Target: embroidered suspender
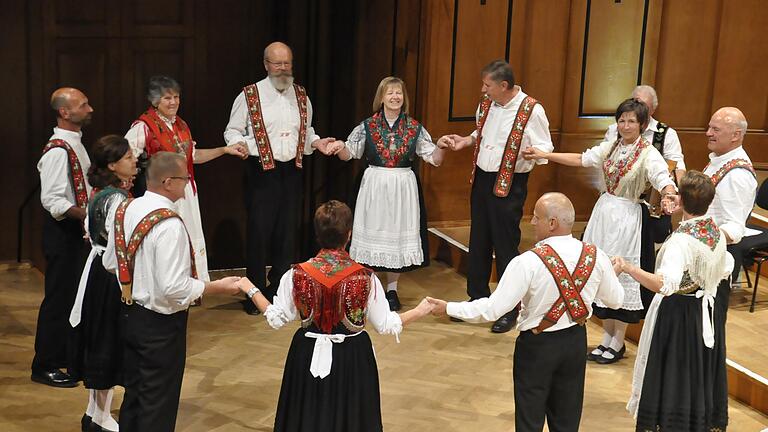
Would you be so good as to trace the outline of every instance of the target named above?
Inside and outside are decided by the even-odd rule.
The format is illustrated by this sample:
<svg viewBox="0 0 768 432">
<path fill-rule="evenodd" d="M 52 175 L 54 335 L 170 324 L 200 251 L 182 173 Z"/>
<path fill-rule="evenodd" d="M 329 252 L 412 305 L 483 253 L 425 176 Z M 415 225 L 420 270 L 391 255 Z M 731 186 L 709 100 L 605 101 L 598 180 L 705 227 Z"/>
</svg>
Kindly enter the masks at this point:
<svg viewBox="0 0 768 432">
<path fill-rule="evenodd" d="M 88 199 L 87 188 L 83 171 L 77 155 L 70 145 L 65 141 L 61 139 L 53 139 L 44 146 L 42 153 L 44 154 L 54 148 L 62 148 L 67 152 L 69 163 L 71 179 L 77 207 L 85 209 L 87 207 Z"/>
<path fill-rule="evenodd" d="M 252 84 L 244 87 L 243 91 L 247 101 L 248 111 L 254 133 L 260 161 L 263 171 L 274 169 L 275 165 L 266 126 L 264 122 L 258 89 L 256 84 Z M 302 160 L 306 137 L 308 120 L 307 99 L 306 89 L 294 83 L 294 90 L 296 95 L 299 112 L 299 133 L 296 152 L 295 163 L 297 168 L 302 168 Z"/>
<path fill-rule="evenodd" d="M 499 197 L 506 197 L 509 193 L 511 186 L 515 166 L 519 153 L 525 129 L 533 109 L 538 101 L 530 96 L 526 96 L 526 98 L 522 101 L 518 110 L 510 132 L 508 136 L 505 149 L 495 183 L 493 194 Z M 492 105 L 489 97 L 485 96 L 481 102 L 479 116 L 477 122 L 477 137 L 474 156 L 473 172 L 471 180 L 473 180 L 482 137 L 482 130 L 487 119 L 487 113 Z"/>
<path fill-rule="evenodd" d="M 664 143 L 665 139 L 668 129 L 668 125 L 662 122 L 658 122 L 657 127 L 657 131 L 654 132 L 652 145 L 659 151 L 659 153 L 663 155 Z"/>
<path fill-rule="evenodd" d="M 580 293 L 591 275 L 596 261 L 596 246 L 587 243 L 583 243 L 581 255 L 574 270 L 573 274 L 569 273 L 563 261 L 552 247 L 546 244 L 542 244 L 531 250 L 540 258 L 552 276 L 560 292 L 560 296 L 537 327 L 533 330 L 533 334 L 538 334 L 557 323 L 560 318 L 567 311 L 572 320 L 583 326 L 589 313 Z"/>
<path fill-rule="evenodd" d="M 146 236 L 156 224 L 170 218 L 177 218 L 181 219 L 179 215 L 167 208 L 159 208 L 146 215 L 135 228 L 130 237 L 130 241 L 126 245 L 126 239 L 124 227 L 124 220 L 126 209 L 133 199 L 129 198 L 120 203 L 115 213 L 115 239 L 116 255 L 118 263 L 118 274 L 122 292 L 121 300 L 128 305 L 132 305 L 132 289 L 134 262 L 136 252 Z M 197 278 L 193 247 L 190 239 L 191 277 Z"/>
<path fill-rule="evenodd" d="M 716 187 L 729 172 L 734 169 L 747 169 L 756 179 L 756 174 L 754 169 L 751 163 L 744 159 L 739 158 L 730 160 L 726 163 L 720 168 L 710 177 L 715 186 Z M 704 170 L 706 171 L 709 166 L 709 163 Z"/>
</svg>

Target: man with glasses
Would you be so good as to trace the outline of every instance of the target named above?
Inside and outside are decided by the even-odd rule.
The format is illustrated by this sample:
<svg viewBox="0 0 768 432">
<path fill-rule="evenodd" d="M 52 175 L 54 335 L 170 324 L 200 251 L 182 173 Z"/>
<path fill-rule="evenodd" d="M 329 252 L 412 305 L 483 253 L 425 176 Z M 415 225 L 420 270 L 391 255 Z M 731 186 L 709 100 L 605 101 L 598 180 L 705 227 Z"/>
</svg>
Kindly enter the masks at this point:
<svg viewBox="0 0 768 432">
<path fill-rule="evenodd" d="M 259 82 L 246 86 L 235 99 L 224 135 L 227 144 L 246 146 L 251 156 L 247 159 L 245 203 L 247 212 L 247 276 L 264 294 L 271 301 L 281 277 L 296 260 L 295 251 L 303 191 L 301 170 L 303 156 L 311 154 L 316 148 L 327 155 L 328 144 L 336 138 L 319 138 L 312 126 L 313 109 L 305 89 L 293 82 L 291 48 L 281 42 L 273 42 L 264 49 L 264 65 L 268 76 Z M 255 315 L 259 312 L 247 298 L 243 303 L 246 312 Z M 269 275 L 264 274 L 267 263 L 272 265 Z"/>
</svg>

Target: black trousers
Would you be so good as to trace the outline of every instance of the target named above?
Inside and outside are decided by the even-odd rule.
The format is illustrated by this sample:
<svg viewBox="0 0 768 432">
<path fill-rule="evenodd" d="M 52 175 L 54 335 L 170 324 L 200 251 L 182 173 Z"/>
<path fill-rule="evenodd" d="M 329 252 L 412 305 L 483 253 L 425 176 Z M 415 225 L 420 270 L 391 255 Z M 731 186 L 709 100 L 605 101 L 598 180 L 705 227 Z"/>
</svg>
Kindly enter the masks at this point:
<svg viewBox="0 0 768 432">
<path fill-rule="evenodd" d="M 275 294 L 281 277 L 296 260 L 296 250 L 298 238 L 299 220 L 303 195 L 302 171 L 296 168 L 294 160 L 287 162 L 276 162 L 275 169 L 263 171 L 257 157 L 250 157 L 247 162 L 245 197 L 245 203 L 247 211 L 247 276 L 263 293 L 270 301 Z M 268 276 L 264 275 L 267 264 L 272 266 Z"/>
<path fill-rule="evenodd" d="M 123 370 L 125 392 L 119 415 L 120 430 L 124 432 L 165 432 L 174 430 L 176 421 L 186 357 L 186 333 L 188 312 L 184 311 L 169 315 L 154 312 L 134 303 L 130 306 L 122 305 L 121 322 L 122 341 L 124 345 Z"/>
<path fill-rule="evenodd" d="M 71 219 L 55 220 L 47 211 L 44 216 L 43 239 L 43 249 L 47 264 L 44 284 L 45 294 L 39 310 L 35 342 L 35 354 L 32 364 L 32 370 L 45 370 L 68 367 L 67 341 L 71 338 L 72 329 L 68 321 L 75 298 L 80 277 L 83 270 L 89 247 L 83 238 L 83 230 L 80 221 Z"/>
<path fill-rule="evenodd" d="M 496 271 L 500 277 L 510 261 L 519 254 L 518 248 L 521 236 L 521 232 L 519 226 L 527 193 L 527 185 L 529 173 L 515 173 L 509 194 L 503 198 L 493 195 L 497 172 L 486 172 L 477 167 L 471 191 L 471 222 L 467 284 L 467 294 L 471 300 L 490 296 L 489 283 L 494 250 L 496 255 Z"/>
<path fill-rule="evenodd" d="M 530 331 L 521 332 L 516 341 L 513 370 L 515 409 L 515 431 L 520 432 L 539 432 L 543 430 L 545 418 L 550 432 L 578 431 L 582 410 L 585 379 L 587 340 L 585 327 L 577 325 L 564 330 L 535 335 Z"/>
</svg>

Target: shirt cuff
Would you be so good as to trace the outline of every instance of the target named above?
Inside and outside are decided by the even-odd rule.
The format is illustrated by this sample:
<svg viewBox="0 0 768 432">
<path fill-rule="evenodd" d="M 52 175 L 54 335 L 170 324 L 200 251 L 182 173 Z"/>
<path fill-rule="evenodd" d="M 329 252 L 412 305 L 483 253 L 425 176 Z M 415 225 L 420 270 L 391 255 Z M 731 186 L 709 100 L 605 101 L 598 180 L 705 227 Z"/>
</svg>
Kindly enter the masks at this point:
<svg viewBox="0 0 768 432">
<path fill-rule="evenodd" d="M 264 314 L 265 318 L 270 326 L 274 329 L 279 329 L 283 326 L 290 321 L 290 320 L 282 309 L 278 307 L 271 303 L 267 308 Z"/>
</svg>

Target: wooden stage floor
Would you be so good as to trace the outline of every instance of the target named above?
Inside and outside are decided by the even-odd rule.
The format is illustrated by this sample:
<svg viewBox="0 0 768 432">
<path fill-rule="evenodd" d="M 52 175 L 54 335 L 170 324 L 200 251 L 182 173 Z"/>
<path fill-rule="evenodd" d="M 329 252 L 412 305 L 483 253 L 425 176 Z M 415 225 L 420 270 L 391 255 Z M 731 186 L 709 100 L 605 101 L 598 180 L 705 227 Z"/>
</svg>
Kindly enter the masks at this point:
<svg viewBox="0 0 768 432">
<path fill-rule="evenodd" d="M 399 345 L 393 337 L 372 334 L 380 372 L 383 419 L 386 431 L 514 431 L 514 409 L 511 370 L 516 331 L 501 336 L 489 332 L 489 325 L 451 324 L 447 319 L 427 318 L 405 329 Z M 188 357 L 177 426 L 178 431 L 271 431 L 285 357 L 296 323 L 280 331 L 269 329 L 263 318 L 244 315 L 235 298 L 209 297 L 201 308 L 192 309 L 189 322 Z M 0 270 L 0 430 L 7 432 L 38 430 L 76 431 L 85 406 L 87 392 L 84 388 L 58 389 L 32 383 L 29 378 L 37 310 L 42 294 L 42 276 L 35 269 Z M 628 344 L 628 359 L 606 366 L 589 364 L 581 431 L 632 431 L 635 423 L 624 408 L 630 390 L 632 369 L 636 347 Z M 464 298 L 465 279 L 443 263 L 434 263 L 428 268 L 407 274 L 401 279 L 401 298 L 406 308 L 413 307 L 425 294 L 455 300 Z M 759 431 L 768 427 L 768 417 L 736 401 L 730 400 L 730 431 Z M 600 333 L 596 324 L 588 323 L 589 344 L 596 345 Z M 117 389 L 113 406 L 115 417 L 122 397 L 122 390 Z M 761 356 L 766 354 L 760 343 Z"/>
</svg>

